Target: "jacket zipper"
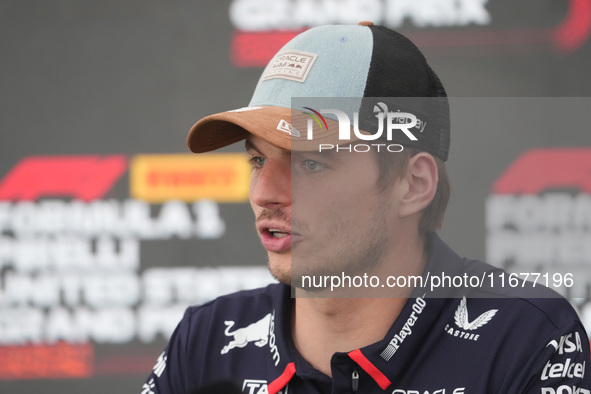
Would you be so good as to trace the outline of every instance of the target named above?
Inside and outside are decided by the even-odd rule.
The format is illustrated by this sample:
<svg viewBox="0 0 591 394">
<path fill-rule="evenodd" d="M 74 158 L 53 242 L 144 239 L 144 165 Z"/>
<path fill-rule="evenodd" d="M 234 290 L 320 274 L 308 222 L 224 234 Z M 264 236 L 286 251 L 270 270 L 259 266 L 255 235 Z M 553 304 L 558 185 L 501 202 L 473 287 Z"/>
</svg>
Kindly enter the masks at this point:
<svg viewBox="0 0 591 394">
<path fill-rule="evenodd" d="M 353 392 L 357 392 L 358 391 L 359 383 L 359 373 L 357 369 L 355 369 L 352 374 L 352 390 Z"/>
</svg>

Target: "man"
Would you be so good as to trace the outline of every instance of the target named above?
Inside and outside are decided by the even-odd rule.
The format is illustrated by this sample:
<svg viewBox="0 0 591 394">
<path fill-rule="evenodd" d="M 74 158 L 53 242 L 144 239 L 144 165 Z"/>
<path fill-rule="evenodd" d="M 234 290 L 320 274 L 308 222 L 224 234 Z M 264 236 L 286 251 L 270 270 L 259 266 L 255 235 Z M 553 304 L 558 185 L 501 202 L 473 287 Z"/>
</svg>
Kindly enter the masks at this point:
<svg viewBox="0 0 591 394">
<path fill-rule="evenodd" d="M 256 229 L 268 254 L 270 270 L 280 283 L 265 288 L 225 296 L 199 307 L 189 308 L 144 387 L 143 393 L 226 392 L 231 380 L 245 393 L 547 393 L 590 393 L 589 344 L 584 328 L 567 301 L 544 289 L 501 289 L 493 280 L 505 278 L 503 272 L 483 263 L 460 258 L 435 235 L 447 203 L 449 186 L 443 163 L 448 157 L 450 125 L 445 89 L 418 49 L 399 33 L 366 22 L 356 26 L 328 26 L 309 29 L 282 48 L 263 73 L 248 107 L 209 116 L 194 124 L 187 141 L 192 152 L 201 153 L 243 140 L 252 166 L 250 200 L 256 219 Z M 449 283 L 434 287 L 435 279 Z"/>
</svg>

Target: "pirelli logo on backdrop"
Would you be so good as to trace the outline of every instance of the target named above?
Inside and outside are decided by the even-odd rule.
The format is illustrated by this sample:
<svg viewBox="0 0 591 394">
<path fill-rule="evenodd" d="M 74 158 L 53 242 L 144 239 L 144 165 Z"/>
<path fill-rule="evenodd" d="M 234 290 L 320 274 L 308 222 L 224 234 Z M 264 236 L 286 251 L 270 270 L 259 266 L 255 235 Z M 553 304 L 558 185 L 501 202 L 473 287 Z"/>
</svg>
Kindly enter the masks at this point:
<svg viewBox="0 0 591 394">
<path fill-rule="evenodd" d="M 130 184 L 132 197 L 152 203 L 159 203 L 172 199 L 177 199 L 188 202 L 203 199 L 210 199 L 221 202 L 244 202 L 248 200 L 248 194 L 250 174 L 250 168 L 245 155 L 236 153 L 214 154 L 200 156 L 188 154 L 184 155 L 175 154 L 167 155 L 139 155 L 134 157 L 130 166 Z"/>
</svg>

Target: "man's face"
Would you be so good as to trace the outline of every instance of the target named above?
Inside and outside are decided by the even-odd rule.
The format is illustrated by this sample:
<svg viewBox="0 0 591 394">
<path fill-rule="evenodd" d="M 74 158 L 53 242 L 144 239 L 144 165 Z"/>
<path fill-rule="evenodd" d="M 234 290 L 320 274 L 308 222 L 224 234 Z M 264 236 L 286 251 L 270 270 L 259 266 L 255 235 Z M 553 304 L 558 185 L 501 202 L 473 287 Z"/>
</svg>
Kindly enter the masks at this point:
<svg viewBox="0 0 591 394">
<path fill-rule="evenodd" d="M 396 223 L 395 207 L 389 192 L 380 192 L 377 185 L 378 171 L 375 154 L 371 152 L 360 153 L 343 151 L 338 153 L 296 152 L 292 153 L 278 148 L 255 136 L 247 138 L 246 147 L 253 167 L 250 186 L 250 202 L 255 214 L 257 231 L 268 254 L 271 273 L 282 283 L 297 285 L 302 275 L 350 275 L 369 273 L 378 266 L 385 250 L 391 247 L 392 230 Z"/>
</svg>

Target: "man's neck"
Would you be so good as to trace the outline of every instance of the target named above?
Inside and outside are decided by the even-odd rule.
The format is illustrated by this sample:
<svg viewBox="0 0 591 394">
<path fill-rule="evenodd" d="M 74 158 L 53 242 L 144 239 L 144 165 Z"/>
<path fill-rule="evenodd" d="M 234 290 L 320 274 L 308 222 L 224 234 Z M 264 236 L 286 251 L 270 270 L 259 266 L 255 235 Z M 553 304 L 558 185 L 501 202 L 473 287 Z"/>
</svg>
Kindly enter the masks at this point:
<svg viewBox="0 0 591 394">
<path fill-rule="evenodd" d="M 405 289 L 404 293 L 398 293 L 394 296 L 386 298 L 316 298 L 296 297 L 291 321 L 293 342 L 296 348 L 305 359 L 315 368 L 331 377 L 330 359 L 335 352 L 347 352 L 370 345 L 383 339 L 403 308 L 412 289 Z M 417 244 L 395 259 L 390 260 L 390 264 L 398 263 L 398 272 L 389 274 L 404 275 L 422 275 L 428 257 L 422 241 Z"/>
</svg>

